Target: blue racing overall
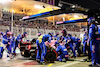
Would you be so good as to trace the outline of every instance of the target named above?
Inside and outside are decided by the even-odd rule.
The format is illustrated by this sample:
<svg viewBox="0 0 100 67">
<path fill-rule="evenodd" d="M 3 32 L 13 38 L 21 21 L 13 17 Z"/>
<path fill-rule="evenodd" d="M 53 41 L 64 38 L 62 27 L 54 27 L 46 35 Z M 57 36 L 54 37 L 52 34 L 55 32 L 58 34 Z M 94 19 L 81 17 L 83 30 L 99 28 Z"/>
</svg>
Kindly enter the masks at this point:
<svg viewBox="0 0 100 67">
<path fill-rule="evenodd" d="M 6 47 L 8 51 L 6 52 L 8 52 L 7 57 L 9 57 L 8 53 L 9 54 L 11 54 L 11 48 L 10 39 L 11 41 L 10 37 L 7 37 L 7 34 L 3 36 L 2 42 Z M 3 47 L 3 49 L 4 49 L 4 48 Z M 2 52 L 2 54 L 3 54 L 3 53 Z"/>
<path fill-rule="evenodd" d="M 60 54 L 57 59 L 60 61 L 63 61 L 64 57 L 67 61 L 69 55 L 68 54 L 67 50 L 65 46 L 66 45 L 60 45 L 56 48 L 56 52 L 60 52 Z"/>
<path fill-rule="evenodd" d="M 86 54 L 87 42 L 87 35 L 85 33 L 84 35 L 83 38 L 84 36 L 83 41 L 83 53 Z"/>
<path fill-rule="evenodd" d="M 75 38 L 71 36 L 72 37 L 68 37 L 68 42 L 69 40 L 68 44 L 70 47 L 74 55 L 75 58 L 77 56 L 75 50 L 75 43 L 74 45 L 75 41 Z"/>
<path fill-rule="evenodd" d="M 91 53 L 92 65 L 93 63 L 93 66 L 95 61 L 98 65 L 99 62 L 97 61 L 100 61 L 100 55 L 99 48 L 99 44 L 100 40 L 99 43 L 96 38 L 97 38 L 96 31 L 97 33 L 98 29 L 96 25 L 92 24 L 89 29 L 89 37 L 90 45 Z"/>
<path fill-rule="evenodd" d="M 37 47 L 37 54 L 36 59 L 39 60 L 41 61 L 39 62 L 44 62 L 44 60 L 47 50 L 45 43 L 45 41 L 49 41 L 50 43 L 49 37 L 51 36 L 49 35 L 41 35 L 41 37 L 40 35 L 36 41 Z M 40 54 L 40 52 L 41 52 L 41 53 Z"/>
<path fill-rule="evenodd" d="M 22 35 L 18 35 L 15 41 L 14 50 L 13 48 L 13 53 L 16 53 L 16 49 L 18 46 L 18 45 L 22 39 L 23 38 Z"/>
</svg>

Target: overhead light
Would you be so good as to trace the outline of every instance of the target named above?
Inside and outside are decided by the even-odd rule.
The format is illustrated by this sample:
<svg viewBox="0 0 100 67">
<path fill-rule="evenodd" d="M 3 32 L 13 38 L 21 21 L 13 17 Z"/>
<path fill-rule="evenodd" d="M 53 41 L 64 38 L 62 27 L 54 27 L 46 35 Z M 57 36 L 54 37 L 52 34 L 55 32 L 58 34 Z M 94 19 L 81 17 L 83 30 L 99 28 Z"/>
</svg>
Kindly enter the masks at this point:
<svg viewBox="0 0 100 67">
<path fill-rule="evenodd" d="M 79 16 L 78 15 L 74 15 L 74 18 L 78 18 Z"/>
<path fill-rule="evenodd" d="M 8 0 L 8 1 L 13 2 L 12 0 Z"/>
<path fill-rule="evenodd" d="M 34 7 L 39 9 L 43 9 L 43 7 L 39 5 L 34 5 Z"/>
<path fill-rule="evenodd" d="M 59 3 L 58 6 L 61 7 L 64 5 L 61 3 Z"/>
<path fill-rule="evenodd" d="M 0 0 L 1 3 L 3 3 L 7 2 L 7 0 Z"/>
<path fill-rule="evenodd" d="M 54 8 L 51 9 L 54 11 Z"/>
<path fill-rule="evenodd" d="M 72 8 L 75 8 L 75 5 L 72 5 Z"/>
<path fill-rule="evenodd" d="M 99 18 L 100 18 L 100 16 L 96 17 Z"/>
<path fill-rule="evenodd" d="M 65 21 L 65 17 L 63 17 L 63 21 Z"/>
<path fill-rule="evenodd" d="M 95 23 L 98 23 L 98 21 L 95 21 Z"/>
<path fill-rule="evenodd" d="M 1 3 L 10 2 L 14 2 L 11 0 L 0 0 Z"/>
<path fill-rule="evenodd" d="M 14 10 L 11 11 L 14 12 Z"/>
</svg>

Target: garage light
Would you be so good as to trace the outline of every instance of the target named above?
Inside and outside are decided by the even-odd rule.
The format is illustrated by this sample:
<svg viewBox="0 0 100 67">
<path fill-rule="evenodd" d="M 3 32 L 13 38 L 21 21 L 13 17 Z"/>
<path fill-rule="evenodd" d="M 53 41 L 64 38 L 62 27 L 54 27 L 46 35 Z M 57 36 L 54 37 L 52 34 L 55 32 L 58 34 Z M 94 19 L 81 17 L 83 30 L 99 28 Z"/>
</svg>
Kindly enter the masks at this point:
<svg viewBox="0 0 100 67">
<path fill-rule="evenodd" d="M 14 10 L 11 11 L 14 12 Z"/>
<path fill-rule="evenodd" d="M 73 5 L 72 8 L 75 8 L 75 5 Z"/>
<path fill-rule="evenodd" d="M 34 5 L 34 7 L 39 9 L 43 9 L 43 7 L 39 5 Z"/>
<path fill-rule="evenodd" d="M 1 3 L 4 3 L 8 0 L 0 0 Z"/>
<path fill-rule="evenodd" d="M 11 0 L 0 0 L 1 3 L 10 2 L 14 2 Z"/>
<path fill-rule="evenodd" d="M 78 15 L 74 15 L 74 18 L 78 18 L 79 16 Z"/>
</svg>

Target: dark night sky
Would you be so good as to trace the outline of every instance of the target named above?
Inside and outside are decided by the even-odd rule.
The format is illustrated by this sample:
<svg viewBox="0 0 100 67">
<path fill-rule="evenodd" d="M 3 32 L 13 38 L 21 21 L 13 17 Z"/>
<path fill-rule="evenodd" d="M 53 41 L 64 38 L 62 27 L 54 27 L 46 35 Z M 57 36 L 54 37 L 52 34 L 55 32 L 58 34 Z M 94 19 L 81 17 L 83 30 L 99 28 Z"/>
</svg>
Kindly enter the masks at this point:
<svg viewBox="0 0 100 67">
<path fill-rule="evenodd" d="M 74 4 L 76 4 L 80 5 L 85 8 L 92 9 L 96 9 L 100 8 L 100 0 L 60 0 L 62 1 Z"/>
<path fill-rule="evenodd" d="M 55 5 L 58 6 L 59 1 L 62 1 L 74 4 L 76 4 L 80 5 L 85 8 L 92 9 L 96 9 L 100 8 L 100 0 L 55 0 Z M 37 1 L 42 1 L 40 0 L 34 0 Z M 68 8 L 68 5 L 67 6 Z"/>
</svg>

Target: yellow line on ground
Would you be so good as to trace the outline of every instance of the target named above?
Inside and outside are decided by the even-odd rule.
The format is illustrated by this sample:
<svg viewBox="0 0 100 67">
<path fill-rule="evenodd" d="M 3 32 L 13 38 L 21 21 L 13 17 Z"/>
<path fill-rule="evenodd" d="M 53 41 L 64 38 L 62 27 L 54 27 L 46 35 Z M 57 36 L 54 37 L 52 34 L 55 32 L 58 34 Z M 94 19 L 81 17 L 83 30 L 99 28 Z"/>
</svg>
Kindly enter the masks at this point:
<svg viewBox="0 0 100 67">
<path fill-rule="evenodd" d="M 54 64 L 49 64 L 48 66 L 50 67 Z"/>
</svg>

